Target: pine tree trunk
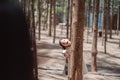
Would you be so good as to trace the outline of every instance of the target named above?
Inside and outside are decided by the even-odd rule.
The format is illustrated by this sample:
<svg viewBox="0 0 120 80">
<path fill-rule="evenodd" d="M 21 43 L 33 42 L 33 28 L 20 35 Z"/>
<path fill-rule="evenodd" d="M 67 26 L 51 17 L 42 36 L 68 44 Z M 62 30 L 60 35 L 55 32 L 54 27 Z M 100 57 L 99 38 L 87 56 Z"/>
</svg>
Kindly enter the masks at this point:
<svg viewBox="0 0 120 80">
<path fill-rule="evenodd" d="M 120 27 L 120 2 L 119 0 L 119 5 L 118 10 L 119 8 L 119 14 L 118 12 L 119 16 L 119 26 L 117 26 Z M 119 27 L 118 30 L 119 35 L 120 37 L 120 34 Z M 119 48 L 120 46 L 120 38 L 119 40 Z"/>
<path fill-rule="evenodd" d="M 112 0 L 109 0 L 108 3 L 108 16 L 107 20 L 108 18 L 107 23 L 107 27 L 108 25 L 107 30 L 107 36 L 109 32 L 110 33 L 111 20 L 111 9 L 110 11 L 111 3 L 110 5 L 111 1 Z"/>
<path fill-rule="evenodd" d="M 66 38 L 69 38 L 69 17 L 70 5 L 70 0 L 67 0 L 68 4 L 67 5 L 67 20 L 66 20 L 67 22 L 66 27 L 67 27 L 66 30 L 67 28 L 66 33 Z"/>
<path fill-rule="evenodd" d="M 53 4 L 52 6 L 53 0 L 50 0 L 50 8 L 49 21 L 49 36 L 52 36 L 52 8 Z"/>
<path fill-rule="evenodd" d="M 98 71 L 97 70 L 97 61 L 96 63 L 97 59 L 97 41 L 98 27 L 98 22 L 99 8 L 99 0 L 95 0 L 94 14 L 93 17 L 94 17 L 93 28 L 93 36 L 92 49 L 92 66 L 91 64 L 92 68 L 91 71 L 94 72 Z"/>
<path fill-rule="evenodd" d="M 117 35 L 119 35 L 119 31 L 120 23 L 120 1 L 118 1 L 119 4 L 117 5 L 119 6 L 118 8 L 118 12 L 117 25 Z"/>
<path fill-rule="evenodd" d="M 94 14 L 94 10 L 95 0 L 92 0 L 93 5 L 92 10 L 92 31 L 93 33 L 93 28 L 94 16 L 93 16 Z"/>
<path fill-rule="evenodd" d="M 71 41 L 72 33 L 72 12 L 73 0 L 70 0 L 70 39 Z"/>
<path fill-rule="evenodd" d="M 111 39 L 112 38 L 112 34 L 113 22 L 113 18 L 114 10 L 113 12 L 114 8 L 113 10 L 114 0 L 111 0 L 111 20 L 110 18 L 111 22 L 110 29 L 110 34 L 109 38 Z"/>
<path fill-rule="evenodd" d="M 120 30 L 119 32 L 119 49 L 120 47 Z"/>
<path fill-rule="evenodd" d="M 103 23 L 105 30 L 103 31 L 105 31 L 104 44 L 104 52 L 106 55 L 107 51 L 106 47 L 107 43 L 106 44 L 107 41 L 107 37 L 108 25 L 108 16 L 109 18 L 108 14 L 109 16 L 108 9 L 108 0 L 104 0 L 104 25 Z"/>
<path fill-rule="evenodd" d="M 120 46 L 120 30 L 119 32 L 119 48 Z"/>
<path fill-rule="evenodd" d="M 38 36 L 39 41 L 41 38 L 41 0 L 38 0 L 38 33 L 39 31 Z"/>
<path fill-rule="evenodd" d="M 62 4 L 63 15 L 64 15 L 65 5 L 64 1 L 65 3 L 65 0 L 61 0 L 63 1 Z M 62 24 L 61 29 L 61 34 L 63 34 L 63 28 L 64 26 Z M 62 19 L 64 18 L 63 16 Z M 63 23 L 64 23 L 64 22 L 63 21 Z"/>
<path fill-rule="evenodd" d="M 90 10 L 91 4 L 91 0 L 87 0 L 87 5 L 88 3 L 87 8 L 87 42 L 88 44 L 88 39 L 89 37 L 88 38 L 89 34 L 89 29 L 90 25 L 89 27 L 90 21 Z"/>
<path fill-rule="evenodd" d="M 83 36 L 84 22 L 84 15 L 85 11 L 84 13 L 85 9 L 85 1 L 83 0 L 73 0 L 73 20 L 72 27 L 73 25 L 72 31 L 73 29 L 72 34 L 72 51 L 73 51 L 72 55 L 73 53 L 72 58 L 72 62 L 73 60 L 72 64 L 72 68 L 71 73 L 72 73 L 71 78 L 71 80 L 83 80 L 82 68 L 83 56 Z"/>
<path fill-rule="evenodd" d="M 54 26 L 53 24 L 54 28 L 54 34 L 53 39 L 53 43 L 55 43 L 56 35 L 56 0 L 53 0 L 54 6 L 53 4 L 54 12 Z"/>
<path fill-rule="evenodd" d="M 49 3 L 48 2 L 49 0 L 46 1 L 47 5 L 47 11 L 46 20 L 47 18 L 45 25 L 46 23 L 45 29 L 48 29 L 48 23 L 47 25 L 48 18 L 48 14 L 49 10 L 48 12 L 49 8 L 49 4 L 48 6 Z"/>
</svg>

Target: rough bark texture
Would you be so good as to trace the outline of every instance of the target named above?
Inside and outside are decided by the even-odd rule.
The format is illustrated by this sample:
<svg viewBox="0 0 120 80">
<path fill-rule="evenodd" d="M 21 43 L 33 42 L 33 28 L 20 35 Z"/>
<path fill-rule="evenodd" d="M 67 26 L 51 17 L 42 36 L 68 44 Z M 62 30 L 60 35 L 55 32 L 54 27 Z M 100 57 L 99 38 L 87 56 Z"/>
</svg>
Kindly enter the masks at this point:
<svg viewBox="0 0 120 80">
<path fill-rule="evenodd" d="M 94 17 L 93 28 L 93 36 L 92 49 L 92 66 L 91 64 L 92 68 L 91 71 L 94 71 L 92 72 L 97 71 L 96 57 L 97 55 L 97 40 L 98 26 L 98 21 L 99 7 L 99 0 L 95 0 L 94 14 L 93 17 Z"/>
<path fill-rule="evenodd" d="M 73 27 L 73 31 L 71 32 L 73 32 L 72 37 L 72 49 L 73 53 L 72 58 L 73 59 L 72 62 L 73 60 L 72 65 L 72 75 L 71 80 L 82 80 L 83 79 L 82 70 L 82 64 L 83 56 L 82 58 L 83 54 L 83 35 L 84 21 L 85 2 L 84 0 L 73 0 L 73 25 L 72 23 Z"/>
</svg>

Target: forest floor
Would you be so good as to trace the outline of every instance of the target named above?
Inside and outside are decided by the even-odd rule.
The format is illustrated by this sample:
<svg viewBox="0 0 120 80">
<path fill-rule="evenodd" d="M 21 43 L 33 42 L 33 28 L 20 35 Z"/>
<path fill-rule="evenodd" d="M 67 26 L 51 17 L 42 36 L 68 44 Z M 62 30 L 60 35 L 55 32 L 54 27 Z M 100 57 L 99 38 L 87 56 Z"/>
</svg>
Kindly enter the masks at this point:
<svg viewBox="0 0 120 80">
<path fill-rule="evenodd" d="M 91 61 L 91 57 L 92 39 L 92 35 L 91 31 L 89 34 L 88 41 L 87 43 L 87 33 L 88 32 L 84 31 L 84 35 L 83 52 L 85 60 L 86 63 L 89 71 L 87 75 L 86 73 L 84 76 L 84 80 L 120 80 L 120 49 L 118 44 L 119 40 L 119 37 L 113 33 L 113 38 L 111 39 L 108 38 L 107 45 L 107 54 L 104 53 L 104 46 L 102 46 L 102 38 L 100 37 L 98 37 L 98 49 L 97 62 L 98 72 L 96 73 L 91 73 L 90 71 L 91 65 L 90 67 Z M 38 70 L 38 74 L 39 80 L 67 80 L 67 77 L 63 74 L 64 64 L 65 59 L 63 55 L 62 54 L 62 49 L 59 45 L 59 40 L 66 37 L 65 36 L 66 33 L 64 28 L 62 35 L 61 33 L 61 29 L 58 25 L 57 27 L 56 36 L 56 41 L 57 42 L 53 43 L 53 37 L 49 37 L 48 34 L 48 30 L 42 30 L 41 33 L 41 38 L 40 42 L 39 40 L 35 41 L 37 42 L 37 52 Z M 37 34 L 36 37 L 38 36 Z M 36 33 L 38 33 L 37 31 Z"/>
</svg>

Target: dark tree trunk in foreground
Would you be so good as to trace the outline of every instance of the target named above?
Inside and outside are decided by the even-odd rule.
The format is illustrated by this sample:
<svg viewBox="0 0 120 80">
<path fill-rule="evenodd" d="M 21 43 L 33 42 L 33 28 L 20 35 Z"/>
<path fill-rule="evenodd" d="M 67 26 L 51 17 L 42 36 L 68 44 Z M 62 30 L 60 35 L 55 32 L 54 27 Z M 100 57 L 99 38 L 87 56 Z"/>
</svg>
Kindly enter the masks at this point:
<svg viewBox="0 0 120 80">
<path fill-rule="evenodd" d="M 91 71 L 96 72 L 97 70 L 97 61 L 96 63 L 97 57 L 96 59 L 97 55 L 97 41 L 98 27 L 98 21 L 99 7 L 99 0 L 95 0 L 94 14 L 93 17 L 94 17 L 93 28 L 93 36 L 92 49 L 92 62 L 91 67 L 92 65 L 91 69 L 92 67 Z"/>
<path fill-rule="evenodd" d="M 30 42 L 31 44 L 29 33 L 29 25 L 27 23 L 26 18 L 24 12 L 22 12 L 22 8 L 20 8 L 19 4 L 14 4 L 14 2 L 11 3 L 7 0 L 0 0 L 0 24 L 1 28 L 0 31 L 0 35 L 2 39 L 0 39 L 1 45 L 0 51 L 2 52 L 1 56 L 3 57 L 1 59 L 0 57 L 1 68 L 1 72 L 0 70 L 1 74 L 2 72 L 1 79 L 6 80 L 36 80 L 34 79 L 33 70 L 33 57 L 32 53 L 30 49 Z"/>
<path fill-rule="evenodd" d="M 37 58 L 36 47 L 36 43 L 35 30 L 35 21 L 34 8 L 34 2 L 36 1 L 32 0 L 31 1 L 31 6 L 30 4 L 31 8 L 31 13 L 30 11 L 31 15 L 31 35 L 32 45 L 31 49 L 33 54 L 34 63 L 33 64 L 33 68 L 34 76 L 35 80 L 38 80 L 38 76 L 37 63 Z"/>
<path fill-rule="evenodd" d="M 73 53 L 72 57 L 73 61 L 72 59 L 72 68 L 71 75 L 72 73 L 71 77 L 71 80 L 83 80 L 82 68 L 83 56 L 83 35 L 84 21 L 84 17 L 85 5 L 85 1 L 83 0 L 73 0 L 73 21 L 72 26 L 73 24 L 73 28 L 72 31 L 73 29 L 72 33 L 73 31 L 72 36 L 72 51 L 73 51 L 72 55 Z"/>
</svg>

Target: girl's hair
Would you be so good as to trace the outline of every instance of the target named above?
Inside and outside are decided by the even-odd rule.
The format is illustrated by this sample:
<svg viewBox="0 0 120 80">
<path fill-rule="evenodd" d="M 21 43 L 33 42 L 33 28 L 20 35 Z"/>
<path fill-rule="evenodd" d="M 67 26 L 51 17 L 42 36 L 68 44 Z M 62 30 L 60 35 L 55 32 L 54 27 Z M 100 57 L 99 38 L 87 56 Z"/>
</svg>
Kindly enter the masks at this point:
<svg viewBox="0 0 120 80">
<path fill-rule="evenodd" d="M 63 48 L 61 49 L 66 49 L 66 47 L 61 44 L 61 40 L 63 39 L 59 40 L 59 45 Z"/>
</svg>

